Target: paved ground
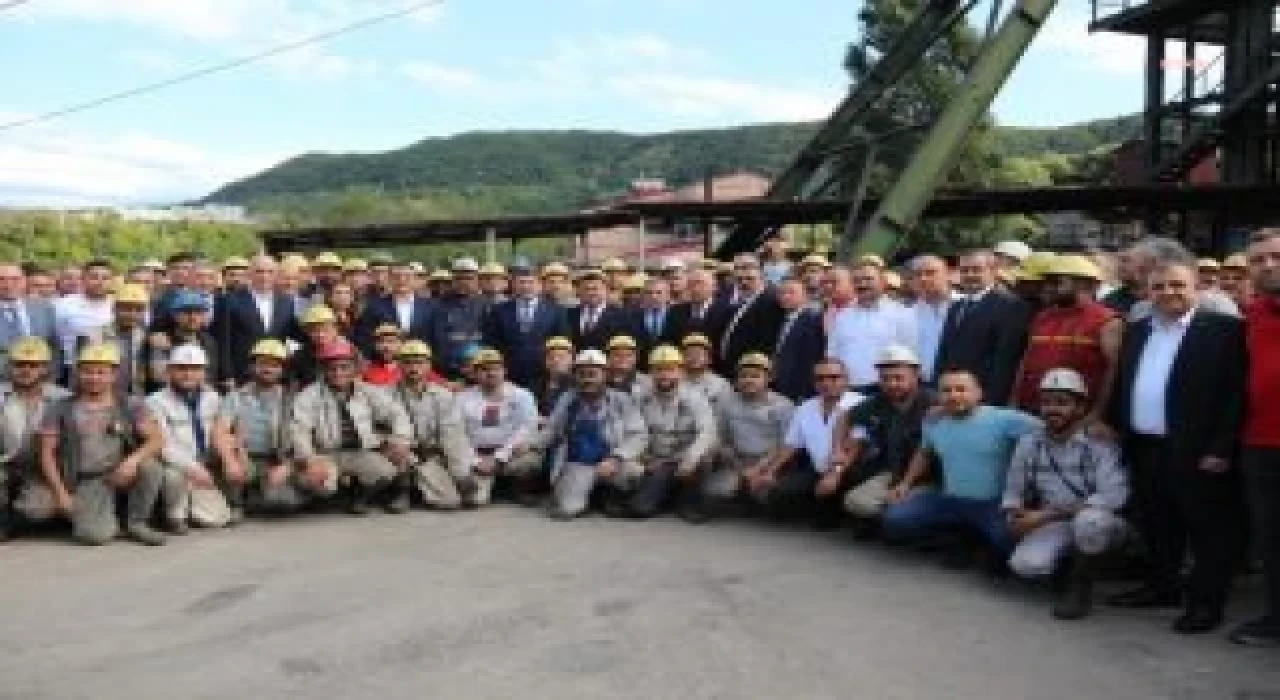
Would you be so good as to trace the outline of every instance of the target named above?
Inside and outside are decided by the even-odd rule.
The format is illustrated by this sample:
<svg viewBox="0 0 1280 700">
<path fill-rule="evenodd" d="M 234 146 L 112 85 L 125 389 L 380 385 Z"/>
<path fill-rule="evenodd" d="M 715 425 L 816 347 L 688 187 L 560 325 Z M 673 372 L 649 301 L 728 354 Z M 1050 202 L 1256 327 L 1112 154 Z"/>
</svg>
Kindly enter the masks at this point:
<svg viewBox="0 0 1280 700">
<path fill-rule="evenodd" d="M 1108 699 L 1280 697 L 1280 652 L 1235 649 L 1220 636 L 1187 640 L 1167 632 L 1167 615 L 1107 611 L 1081 624 L 1054 624 L 1041 597 L 1020 588 L 995 589 L 973 575 L 943 571 L 929 559 L 801 530 L 724 522 L 696 529 L 671 520 L 635 524 L 594 519 L 559 525 L 516 507 L 497 507 L 474 514 L 319 518 L 199 534 L 158 551 L 123 543 L 92 551 L 50 540 L 22 542 L 0 548 L 0 698 L 381 698 L 672 698 L 859 698 Z"/>
</svg>

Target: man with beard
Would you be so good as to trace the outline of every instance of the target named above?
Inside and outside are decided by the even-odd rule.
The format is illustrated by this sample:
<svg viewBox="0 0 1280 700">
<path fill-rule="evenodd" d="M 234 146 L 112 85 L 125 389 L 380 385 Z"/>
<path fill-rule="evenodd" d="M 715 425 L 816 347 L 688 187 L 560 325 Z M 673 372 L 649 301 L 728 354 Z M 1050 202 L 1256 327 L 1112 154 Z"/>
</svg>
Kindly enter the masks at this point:
<svg viewBox="0 0 1280 700">
<path fill-rule="evenodd" d="M 505 364 L 502 354 L 496 350 L 485 348 L 478 353 L 473 363 L 477 372 L 477 383 L 458 394 L 458 403 L 466 428 L 466 433 L 477 455 L 474 471 L 475 491 L 466 504 L 473 506 L 488 503 L 496 477 L 524 476 L 535 469 L 539 462 L 537 454 L 528 449 L 537 432 L 539 418 L 536 401 L 530 391 L 506 381 Z"/>
<path fill-rule="evenodd" d="M 730 502 L 744 492 L 747 474 L 761 465 L 772 454 L 783 447 L 783 442 L 796 407 L 788 398 L 770 390 L 770 359 L 762 353 L 749 353 L 740 359 L 736 390 L 724 398 L 717 411 L 719 445 L 715 466 L 703 478 L 701 491 L 704 503 L 701 513 L 705 518 L 713 515 L 720 505 Z"/>
<path fill-rule="evenodd" d="M 55 511 L 71 519 L 74 539 L 86 544 L 103 545 L 113 540 L 119 531 L 116 509 L 117 494 L 127 493 L 127 519 L 124 531 L 131 538 L 146 545 L 162 545 L 166 538 L 147 525 L 160 493 L 163 476 L 161 467 L 156 461 L 164 442 L 162 431 L 140 400 L 118 398 L 115 392 L 115 376 L 120 360 L 116 347 L 93 343 L 80 351 L 75 374 L 75 395 L 60 402 L 45 414 L 38 437 L 39 459 L 44 488 L 48 490 Z"/>
<path fill-rule="evenodd" d="M 1039 578 L 1053 575 L 1064 557 L 1072 559 L 1069 580 L 1051 613 L 1058 619 L 1073 620 L 1088 616 L 1092 606 L 1092 584 L 1097 558 L 1122 543 L 1128 528 L 1118 514 L 1129 497 L 1128 481 L 1117 447 L 1088 434 L 1089 390 L 1085 377 L 1071 368 L 1052 368 L 1042 376 L 1039 386 L 1039 413 L 1044 427 L 1021 438 L 1016 446 L 1009 469 L 1001 505 L 1018 542 L 1009 561 L 1010 569 L 1023 578 Z"/>
<path fill-rule="evenodd" d="M 412 429 L 407 412 L 382 389 L 357 380 L 357 353 L 346 339 L 337 339 L 319 348 L 315 355 L 321 366 L 322 378 L 298 393 L 289 427 L 289 437 L 295 460 L 307 471 L 325 472 L 325 495 L 332 495 L 341 477 L 348 481 L 349 495 L 348 510 L 355 515 L 367 515 L 372 501 L 379 500 L 389 513 L 404 513 L 409 507 Z"/>
<path fill-rule="evenodd" d="M 491 303 L 480 293 L 478 264 L 473 258 L 459 258 L 453 262 L 451 288 L 435 306 L 430 322 L 429 334 L 422 338 L 434 349 L 437 369 L 451 379 L 461 378 L 462 351 L 483 341 L 482 324 Z"/>
<path fill-rule="evenodd" d="M 644 418 L 630 396 L 605 386 L 606 358 L 601 351 L 590 349 L 579 353 L 574 365 L 575 388 L 560 399 L 539 436 L 538 446 L 553 450 L 551 474 L 552 492 L 550 516 L 559 520 L 571 520 L 585 512 L 597 486 L 601 485 L 600 497 L 610 508 L 619 509 L 644 471 L 640 459 L 648 444 L 648 433 Z"/>
<path fill-rule="evenodd" d="M 1027 412 L 1035 412 L 1040 404 L 1040 380 L 1051 368 L 1073 369 L 1085 379 L 1091 408 L 1090 419 L 1098 419 L 1109 400 L 1124 330 L 1124 322 L 1117 313 L 1095 299 L 1092 289 L 1100 279 L 1100 273 L 1091 261 L 1081 255 L 1057 255 L 1045 272 L 1045 283 L 1052 305 L 1038 312 L 1032 321 L 1026 351 L 1022 358 L 1014 393 L 1015 405 Z"/>
<path fill-rule="evenodd" d="M 649 446 L 644 458 L 645 471 L 630 506 L 629 516 L 648 518 L 658 515 L 673 495 L 677 495 L 677 511 L 681 518 L 690 522 L 704 522 L 701 499 L 697 488 L 700 474 L 709 464 L 709 458 L 716 443 L 716 424 L 712 408 L 702 391 L 682 385 L 683 357 L 678 349 L 670 345 L 654 348 L 649 359 L 653 381 L 653 390 L 638 402 L 649 433 Z"/>
<path fill-rule="evenodd" d="M 625 393 L 637 400 L 652 391 L 652 377 L 638 371 L 638 346 L 633 336 L 621 335 L 610 339 L 607 346 L 608 360 L 607 381 L 609 388 Z"/>
<path fill-rule="evenodd" d="M 215 360 L 218 346 L 213 336 L 206 329 L 211 308 L 209 302 L 198 292 L 187 290 L 173 296 L 169 306 L 172 315 L 168 326 L 157 328 L 153 323 L 153 331 L 149 334 L 144 356 L 144 365 L 148 371 L 146 387 L 149 393 L 158 391 L 164 387 L 168 378 L 167 366 L 170 353 L 180 345 L 194 345 L 201 348 L 209 359 L 207 374 L 210 378 L 219 376 Z"/>
<path fill-rule="evenodd" d="M 9 349 L 10 381 L 0 387 L 0 542 L 8 540 L 11 534 L 15 513 L 31 521 L 46 520 L 54 516 L 51 499 L 32 499 L 36 493 L 48 494 L 46 490 L 31 487 L 38 478 L 35 443 L 36 429 L 51 406 L 67 396 L 67 392 L 51 382 L 53 353 L 47 342 L 40 338 L 28 336 L 18 340 Z M 10 504 L 10 494 L 23 494 L 16 503 Z"/>
<path fill-rule="evenodd" d="M 545 344 L 542 369 L 532 382 L 531 390 L 538 402 L 539 414 L 543 416 L 549 415 L 562 394 L 572 389 L 573 383 L 573 345 L 567 337 L 556 336 L 548 339 Z"/>
<path fill-rule="evenodd" d="M 714 352 L 711 340 L 703 334 L 691 334 L 683 339 L 680 349 L 683 355 L 684 361 L 682 384 L 703 394 L 714 411 L 722 401 L 733 392 L 733 387 L 725 378 L 712 371 L 711 366 Z"/>
<path fill-rule="evenodd" d="M 473 507 L 484 502 L 475 469 L 479 461 L 467 436 L 463 415 L 452 392 L 431 382 L 431 350 L 426 344 L 416 340 L 409 340 L 399 348 L 397 357 L 404 377 L 393 390 L 395 397 L 406 410 L 413 429 L 413 450 L 416 487 L 423 503 L 429 507 L 444 510 L 455 510 L 463 506 Z"/>
<path fill-rule="evenodd" d="M 1250 273 L 1255 296 L 1246 310 L 1246 328 L 1249 357 L 1247 387 L 1248 410 L 1244 426 L 1242 465 L 1253 523 L 1252 533 L 1264 563 L 1266 606 L 1263 616 L 1242 625 L 1233 631 L 1230 637 L 1235 643 L 1258 646 L 1280 646 L 1280 401 L 1276 400 L 1280 392 L 1280 229 L 1265 229 L 1255 234 L 1247 253 Z"/>
<path fill-rule="evenodd" d="M 1250 304 L 1252 295 L 1248 257 L 1244 254 L 1234 254 L 1229 256 L 1223 261 L 1218 280 L 1218 287 L 1225 294 L 1241 309 L 1246 309 Z"/>
</svg>

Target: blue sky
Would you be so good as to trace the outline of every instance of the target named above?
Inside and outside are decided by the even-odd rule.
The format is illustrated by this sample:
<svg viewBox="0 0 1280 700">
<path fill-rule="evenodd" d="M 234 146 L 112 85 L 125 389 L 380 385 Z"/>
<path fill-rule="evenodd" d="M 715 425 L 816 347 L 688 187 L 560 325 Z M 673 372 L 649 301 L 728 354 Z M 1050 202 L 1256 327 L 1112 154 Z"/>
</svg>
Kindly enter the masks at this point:
<svg viewBox="0 0 1280 700">
<path fill-rule="evenodd" d="M 858 2 L 847 0 L 444 0 L 441 5 L 325 43 L 159 92 L 27 128 L 0 133 L 0 205 L 77 205 L 166 201 L 202 195 L 228 179 L 246 175 L 298 152 L 382 150 L 466 130 L 591 128 L 644 132 L 823 117 L 847 87 L 840 63 L 845 44 L 856 36 Z M 34 115 L 253 52 L 411 3 L 407 0 L 33 0 L 20 8 L 0 13 L 0 65 L 5 65 L 0 122 Z M 1072 0 L 1061 7 L 999 98 L 995 112 L 1002 124 L 1057 125 L 1136 110 L 1141 95 L 1141 43 L 1116 37 L 1087 35 L 1084 0 Z"/>
</svg>

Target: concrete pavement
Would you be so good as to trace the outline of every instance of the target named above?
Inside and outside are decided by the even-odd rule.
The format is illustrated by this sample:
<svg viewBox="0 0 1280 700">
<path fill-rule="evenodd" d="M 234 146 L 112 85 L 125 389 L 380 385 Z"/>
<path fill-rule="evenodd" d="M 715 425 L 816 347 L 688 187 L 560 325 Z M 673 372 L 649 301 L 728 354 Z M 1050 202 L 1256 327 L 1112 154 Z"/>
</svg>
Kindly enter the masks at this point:
<svg viewBox="0 0 1280 700">
<path fill-rule="evenodd" d="M 125 542 L 90 550 L 47 538 L 0 545 L 0 698 L 129 698 L 592 698 L 863 698 L 1104 699 L 1280 698 L 1280 651 L 1236 649 L 1219 634 L 1190 640 L 1168 632 L 1171 614 L 1100 610 L 1094 618 L 1074 625 L 1053 622 L 1044 597 L 1017 587 L 994 588 L 974 574 L 943 571 L 930 558 L 798 529 L 729 521 L 695 529 L 671 518 L 637 524 L 592 518 L 562 525 L 517 507 L 495 507 L 471 514 L 305 518 L 190 536 L 150 550 Z"/>
</svg>

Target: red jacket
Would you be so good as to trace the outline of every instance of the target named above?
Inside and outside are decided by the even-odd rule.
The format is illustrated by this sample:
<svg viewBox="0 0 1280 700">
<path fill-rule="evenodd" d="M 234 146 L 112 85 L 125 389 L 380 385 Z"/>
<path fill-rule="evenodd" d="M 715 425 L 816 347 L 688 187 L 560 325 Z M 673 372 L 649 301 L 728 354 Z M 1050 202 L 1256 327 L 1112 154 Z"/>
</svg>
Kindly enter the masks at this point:
<svg viewBox="0 0 1280 700">
<path fill-rule="evenodd" d="M 1267 296 L 1257 296 L 1245 310 L 1247 347 L 1248 351 L 1247 408 L 1243 439 L 1245 447 L 1280 448 L 1280 301 Z"/>
</svg>

